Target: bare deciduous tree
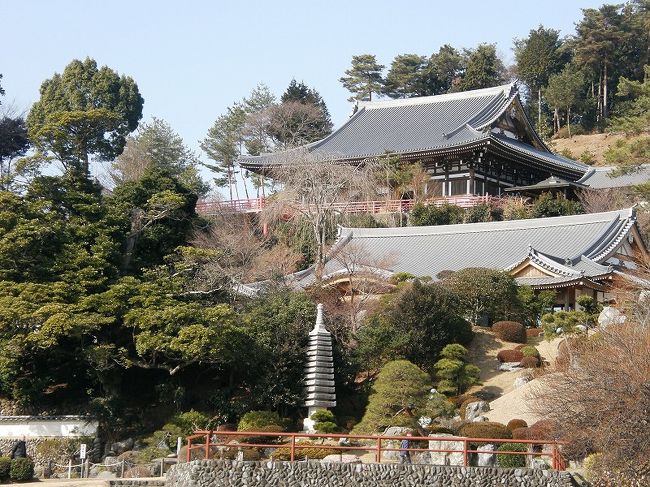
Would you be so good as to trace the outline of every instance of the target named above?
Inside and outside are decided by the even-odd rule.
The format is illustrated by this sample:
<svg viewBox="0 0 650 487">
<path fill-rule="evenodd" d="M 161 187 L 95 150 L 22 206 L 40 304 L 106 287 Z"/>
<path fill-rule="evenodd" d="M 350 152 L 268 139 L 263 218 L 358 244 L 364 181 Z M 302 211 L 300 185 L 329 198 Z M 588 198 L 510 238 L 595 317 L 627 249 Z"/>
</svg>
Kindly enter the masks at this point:
<svg viewBox="0 0 650 487">
<path fill-rule="evenodd" d="M 632 285 L 628 285 L 618 297 L 623 300 L 626 295 L 635 302 L 620 303 L 628 311 L 625 323 L 601 327 L 596 335 L 568 340 L 565 345 L 570 347 L 574 360 L 558 361 L 553 371 L 539 379 L 539 386 L 531 389 L 530 406 L 535 413 L 555 422 L 559 436 L 570 441 L 569 449 L 572 456 L 580 457 L 593 452 L 601 453 L 600 465 L 609 472 L 606 477 L 617 479 L 621 483 L 611 484 L 607 483 L 595 485 L 629 485 L 625 481 L 636 478 L 639 473 L 639 467 L 647 468 L 647 457 L 650 450 L 649 422 L 650 412 L 650 312 L 650 303 L 639 300 L 640 286 L 650 274 L 644 272 L 645 277 Z"/>
<path fill-rule="evenodd" d="M 282 184 L 282 190 L 272 198 L 262 216 L 263 221 L 296 220 L 303 218 L 311 227 L 317 247 L 315 262 L 317 281 L 321 279 L 325 262 L 326 228 L 336 212 L 344 212 L 349 205 L 356 201 L 362 201 L 370 197 L 375 191 L 373 162 L 368 161 L 356 164 L 341 163 L 329 156 L 311 153 L 304 149 L 300 148 L 284 153 L 283 157 L 271 171 L 271 176 Z"/>
<path fill-rule="evenodd" d="M 291 101 L 274 105 L 269 108 L 268 123 L 267 132 L 272 137 L 276 149 L 286 149 L 300 146 L 312 141 L 314 137 L 312 135 L 323 116 L 322 111 L 318 106 L 311 104 L 307 104 L 296 101 Z"/>
</svg>

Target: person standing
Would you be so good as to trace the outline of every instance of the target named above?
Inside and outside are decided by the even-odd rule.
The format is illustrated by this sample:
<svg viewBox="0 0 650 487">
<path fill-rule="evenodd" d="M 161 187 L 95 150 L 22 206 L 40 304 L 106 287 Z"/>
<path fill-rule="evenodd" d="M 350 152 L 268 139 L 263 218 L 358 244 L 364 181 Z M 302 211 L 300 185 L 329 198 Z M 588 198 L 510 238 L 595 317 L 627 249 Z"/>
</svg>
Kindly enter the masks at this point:
<svg viewBox="0 0 650 487">
<path fill-rule="evenodd" d="M 23 438 L 19 440 L 13 445 L 10 456 L 12 459 L 17 458 L 23 458 L 27 457 L 25 437 L 21 437 Z"/>
<path fill-rule="evenodd" d="M 410 438 L 406 438 L 401 441 L 400 446 L 399 464 L 412 464 L 411 460 L 409 448 L 411 447 L 411 443 Z M 409 432 L 407 435 L 409 437 L 413 434 Z"/>
</svg>

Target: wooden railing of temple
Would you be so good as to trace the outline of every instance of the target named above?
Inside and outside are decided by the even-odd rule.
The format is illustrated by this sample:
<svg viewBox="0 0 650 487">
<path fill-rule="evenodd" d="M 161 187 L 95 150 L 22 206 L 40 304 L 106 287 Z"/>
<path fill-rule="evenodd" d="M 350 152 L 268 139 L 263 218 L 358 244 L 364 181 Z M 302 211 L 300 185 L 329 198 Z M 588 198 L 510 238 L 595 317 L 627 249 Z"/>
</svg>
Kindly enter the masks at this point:
<svg viewBox="0 0 650 487">
<path fill-rule="evenodd" d="M 300 455 L 300 449 L 325 449 L 342 453 L 353 451 L 369 451 L 374 453 L 374 463 L 382 463 L 382 453 L 407 451 L 413 453 L 422 452 L 462 454 L 464 466 L 471 466 L 471 456 L 475 454 L 500 455 L 520 455 L 529 458 L 549 458 L 550 466 L 555 470 L 565 470 L 566 462 L 562 454 L 562 448 L 565 443 L 560 441 L 530 439 L 526 440 L 473 438 L 461 437 L 358 435 L 326 433 L 321 434 L 239 431 L 196 431 L 193 435 L 187 436 L 186 453 L 186 461 L 215 458 L 231 449 L 238 451 L 243 448 L 249 448 L 283 450 L 288 461 L 293 462 L 305 455 Z M 527 452 L 486 450 L 484 445 L 499 445 L 504 443 L 525 445 Z M 449 445 L 449 448 L 422 448 L 423 443 L 429 445 L 430 441 L 438 442 L 442 445 Z M 407 438 L 415 446 L 404 449 L 395 445 Z M 303 440 L 321 440 L 319 443 Z M 458 448 L 459 443 L 462 443 L 462 448 Z M 385 443 L 391 441 L 392 445 Z"/>
<path fill-rule="evenodd" d="M 424 200 L 405 199 L 394 200 L 355 201 L 334 203 L 331 209 L 344 213 L 368 213 L 373 214 L 406 212 L 410 211 L 415 204 L 419 202 L 425 205 L 433 205 L 440 206 L 446 204 L 455 205 L 464 208 L 468 208 L 483 204 L 500 201 L 500 198 L 487 195 L 478 196 L 472 195 L 441 197 Z M 251 199 L 225 200 L 200 200 L 196 205 L 197 213 L 207 216 L 214 215 L 224 211 L 254 213 L 262 211 L 269 202 L 269 198 L 255 198 Z"/>
</svg>

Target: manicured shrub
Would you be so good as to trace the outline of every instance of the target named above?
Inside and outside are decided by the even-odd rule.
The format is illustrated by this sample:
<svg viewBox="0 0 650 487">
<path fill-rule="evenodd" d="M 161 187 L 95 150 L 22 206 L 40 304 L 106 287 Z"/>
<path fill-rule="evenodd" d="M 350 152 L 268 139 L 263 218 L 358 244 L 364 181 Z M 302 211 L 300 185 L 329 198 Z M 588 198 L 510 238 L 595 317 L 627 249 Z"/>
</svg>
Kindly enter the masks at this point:
<svg viewBox="0 0 650 487">
<path fill-rule="evenodd" d="M 7 457 L 0 457 L 0 481 L 5 482 L 3 481 L 9 480 L 10 476 L 11 458 Z"/>
<path fill-rule="evenodd" d="M 260 428 L 271 426 L 282 426 L 282 421 L 276 412 L 268 411 L 250 411 L 243 415 L 238 424 L 237 431 L 260 431 Z"/>
<path fill-rule="evenodd" d="M 547 420 L 541 420 L 528 427 L 530 439 L 552 440 L 554 435 L 555 427 L 553 421 Z"/>
<path fill-rule="evenodd" d="M 525 420 L 517 419 L 513 419 L 508 422 L 507 426 L 506 426 L 508 430 L 512 432 L 517 429 L 522 428 L 527 428 L 528 426 L 527 422 Z"/>
<path fill-rule="evenodd" d="M 497 354 L 497 358 L 501 363 L 508 362 L 520 362 L 524 357 L 523 353 L 518 350 L 502 350 Z"/>
<path fill-rule="evenodd" d="M 537 357 L 531 356 L 527 356 L 522 358 L 520 362 L 520 366 L 524 368 L 534 368 L 539 367 L 540 363 L 540 361 Z"/>
<path fill-rule="evenodd" d="M 246 436 L 236 437 L 230 436 L 226 438 L 232 439 L 236 438 L 238 442 L 247 443 L 263 443 L 261 444 L 274 443 L 280 441 L 282 437 L 279 437 L 267 435 L 261 436 Z M 280 433 L 285 431 L 284 427 L 277 425 L 270 425 L 256 428 L 256 432 L 275 433 Z"/>
<path fill-rule="evenodd" d="M 524 439 L 530 439 L 529 431 L 529 427 L 520 427 L 511 430 L 513 439 L 521 440 Z"/>
<path fill-rule="evenodd" d="M 33 479 L 34 475 L 34 462 L 29 458 L 15 458 L 11 460 L 10 471 L 10 476 L 11 480 L 20 481 L 25 481 Z"/>
<path fill-rule="evenodd" d="M 526 343 L 526 333 L 524 325 L 520 323 L 512 321 L 498 321 L 492 327 L 494 332 L 501 340 L 514 343 Z"/>
<path fill-rule="evenodd" d="M 525 357 L 535 357 L 541 360 L 541 356 L 537 348 L 533 346 L 524 346 L 524 347 L 520 349 L 524 356 Z"/>
<path fill-rule="evenodd" d="M 511 439 L 512 435 L 505 425 L 495 422 L 477 422 L 475 423 L 466 423 L 461 427 L 459 432 L 460 436 L 475 438 L 506 439 Z"/>
<path fill-rule="evenodd" d="M 324 448 L 313 446 L 315 447 L 299 448 L 295 448 L 295 459 L 299 460 L 303 460 L 306 458 L 316 460 L 320 460 L 331 454 L 336 454 L 342 451 L 330 448 Z M 286 461 L 290 461 L 291 457 L 290 448 L 286 447 L 275 449 L 272 455 L 272 460 Z"/>
<path fill-rule="evenodd" d="M 506 468 L 518 468 L 526 466 L 526 455 L 519 455 L 497 454 L 497 463 L 499 467 Z M 498 452 L 527 452 L 527 448 L 526 445 L 514 443 L 503 443 L 497 449 Z"/>
<path fill-rule="evenodd" d="M 527 329 L 526 330 L 526 336 L 529 337 L 536 337 L 540 336 L 543 332 L 543 329 L 541 328 L 529 328 Z"/>
</svg>

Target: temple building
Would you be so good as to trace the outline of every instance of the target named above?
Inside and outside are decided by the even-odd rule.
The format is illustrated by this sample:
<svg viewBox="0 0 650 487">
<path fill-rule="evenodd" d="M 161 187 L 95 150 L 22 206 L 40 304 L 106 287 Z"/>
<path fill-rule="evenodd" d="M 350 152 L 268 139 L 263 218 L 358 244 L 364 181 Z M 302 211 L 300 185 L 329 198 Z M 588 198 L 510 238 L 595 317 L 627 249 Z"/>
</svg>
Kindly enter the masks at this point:
<svg viewBox="0 0 650 487">
<path fill-rule="evenodd" d="M 430 198 L 469 195 L 485 195 L 500 196 L 516 187 L 535 192 L 554 187 L 554 179 L 577 188 L 598 188 L 627 186 L 645 181 L 650 177 L 650 170 L 620 178 L 610 178 L 611 168 L 595 168 L 553 153 L 535 131 L 522 106 L 516 83 L 496 87 L 450 94 L 394 100 L 359 102 L 353 115 L 339 128 L 327 137 L 304 147 L 307 151 L 345 163 L 358 163 L 391 155 L 398 157 L 403 161 L 419 161 L 431 176 L 431 183 L 426 190 Z M 291 160 L 291 151 L 240 157 L 239 163 L 244 169 L 263 174 L 271 173 L 274 166 Z M 540 187 L 530 188 L 545 181 Z"/>
<path fill-rule="evenodd" d="M 341 287 L 342 294 L 348 293 L 351 274 L 371 279 L 383 281 L 398 273 L 407 273 L 417 277 L 429 277 L 436 282 L 444 272 L 455 271 L 470 267 L 482 267 L 507 271 L 521 284 L 530 285 L 534 290 L 557 289 L 557 308 L 575 309 L 576 297 L 583 294 L 589 295 L 601 302 L 611 301 L 612 297 L 608 292 L 615 277 L 634 267 L 635 258 L 648 255 L 637 228 L 635 212 L 632 208 L 618 211 L 546 218 L 452 225 L 384 228 L 341 228 L 338 240 L 329 253 L 322 278 L 324 285 Z M 287 276 L 287 283 L 295 289 L 306 289 L 316 284 L 315 267 Z M 347 257 L 351 250 L 357 254 L 352 268 Z M 257 283 L 257 290 L 264 283 Z"/>
</svg>

